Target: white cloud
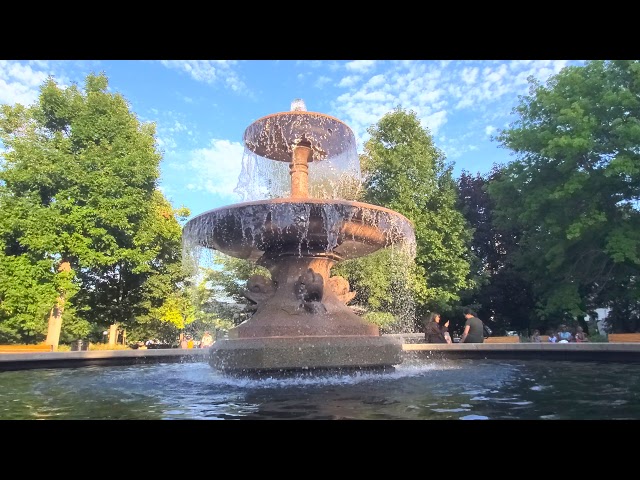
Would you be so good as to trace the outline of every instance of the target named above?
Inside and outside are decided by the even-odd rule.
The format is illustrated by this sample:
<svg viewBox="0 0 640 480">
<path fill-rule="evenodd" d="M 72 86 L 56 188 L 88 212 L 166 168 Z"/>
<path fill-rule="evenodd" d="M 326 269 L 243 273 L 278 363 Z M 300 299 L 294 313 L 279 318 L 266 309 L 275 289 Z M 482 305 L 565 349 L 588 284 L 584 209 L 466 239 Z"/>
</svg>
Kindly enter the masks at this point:
<svg viewBox="0 0 640 480">
<path fill-rule="evenodd" d="M 433 132 L 437 132 L 441 126 L 445 124 L 447 120 L 447 111 L 439 111 L 434 113 L 427 116 L 421 118 L 421 123 L 428 127 L 429 131 L 433 134 Z"/>
<path fill-rule="evenodd" d="M 384 84 L 385 83 L 385 79 L 384 75 L 375 75 L 369 79 L 365 86 L 367 88 L 375 88 Z"/>
<path fill-rule="evenodd" d="M 46 61 L 34 60 L 26 61 L 0 60 L 0 104 L 16 104 L 31 105 L 37 101 L 40 88 L 51 75 L 59 88 L 64 89 L 70 86 L 74 82 L 64 73 L 70 69 L 74 71 L 74 79 L 88 66 L 95 67 L 97 62 L 75 61 Z M 85 74 L 82 74 L 82 80 L 78 83 L 82 88 Z"/>
<path fill-rule="evenodd" d="M 522 66 L 526 68 L 520 70 L 514 78 L 514 84 L 522 85 L 524 87 L 527 83 L 527 79 L 530 75 L 541 81 L 546 81 L 549 77 L 558 73 L 564 67 L 568 66 L 569 62 L 565 60 L 541 60 L 539 61 L 530 61 L 526 63 L 516 63 L 516 66 Z"/>
<path fill-rule="evenodd" d="M 477 79 L 479 73 L 479 69 L 476 67 L 472 68 L 463 68 L 463 69 L 460 76 L 465 84 L 469 85 L 474 83 Z"/>
<path fill-rule="evenodd" d="M 353 76 L 351 76 L 343 77 L 338 84 L 338 87 L 343 87 L 348 88 L 353 86 L 357 84 L 361 79 L 361 77 L 357 75 Z"/>
<path fill-rule="evenodd" d="M 3 62 L 6 71 L 9 77 L 11 77 L 23 84 L 33 87 L 39 87 L 46 79 L 47 73 L 40 71 L 35 71 L 28 65 L 24 65 L 14 62 Z"/>
<path fill-rule="evenodd" d="M 13 61 L 0 60 L 0 103 L 12 105 L 18 103 L 25 105 L 29 105 L 33 103 L 37 100 L 39 93 L 39 88 L 47 78 L 50 73 L 40 70 L 35 70 L 29 65 L 25 65 L 21 63 Z M 36 62 L 33 66 L 39 66 Z"/>
<path fill-rule="evenodd" d="M 176 120 L 174 123 L 174 124 L 173 128 L 170 129 L 170 131 L 175 132 L 179 132 L 187 130 L 187 127 L 178 121 Z"/>
<path fill-rule="evenodd" d="M 414 111 L 424 124 L 434 133 L 447 121 L 446 102 L 444 98 L 445 92 L 441 86 L 442 69 L 440 63 L 425 64 L 413 61 L 395 61 L 390 63 L 384 75 L 378 74 L 371 76 L 352 76 L 343 78 L 339 86 L 349 87 L 349 91 L 339 96 L 333 104 L 333 108 L 338 112 L 338 116 L 351 126 L 358 139 L 366 140 L 366 129 L 377 122 L 383 116 L 398 106 L 405 109 Z"/>
<path fill-rule="evenodd" d="M 30 60 L 28 64 L 33 65 L 43 69 L 48 69 L 49 67 L 49 63 L 48 61 L 38 60 Z"/>
<path fill-rule="evenodd" d="M 325 85 L 331 82 L 330 78 L 325 76 L 321 76 L 319 77 L 318 77 L 314 84 L 314 87 L 322 89 Z"/>
<path fill-rule="evenodd" d="M 158 111 L 153 108 L 149 110 L 153 113 L 153 117 L 147 119 L 145 116 L 140 116 L 141 120 L 155 122 L 157 131 L 156 138 L 158 145 L 163 151 L 165 155 L 172 156 L 178 152 L 175 151 L 184 149 L 184 141 L 190 141 L 194 135 L 194 124 L 186 116 L 179 112 L 170 110 L 162 111 Z"/>
<path fill-rule="evenodd" d="M 4 79 L 0 77 L 0 103 L 13 105 L 18 104 L 29 105 L 36 101 L 38 95 L 38 91 L 27 86 L 16 82 L 8 82 Z"/>
<path fill-rule="evenodd" d="M 355 60 L 357 61 L 352 61 L 345 64 L 345 68 L 350 71 L 361 73 L 365 73 L 369 71 L 374 68 L 376 64 L 376 60 Z"/>
<path fill-rule="evenodd" d="M 247 93 L 247 86 L 242 81 L 234 68 L 238 62 L 230 60 L 162 60 L 160 63 L 166 67 L 184 71 L 197 81 L 213 85 L 221 83 L 227 88 L 235 92 L 242 93 Z"/>
<path fill-rule="evenodd" d="M 157 139 L 158 146 L 164 151 L 176 149 L 177 145 L 176 141 L 171 137 L 170 136 L 166 137 L 162 137 L 158 136 Z"/>
<path fill-rule="evenodd" d="M 190 184 L 194 190 L 204 191 L 222 196 L 235 196 L 233 190 L 236 186 L 241 169 L 244 147 L 239 143 L 223 140 L 213 139 L 209 148 L 203 148 L 192 151 L 188 154 L 189 159 L 187 165 L 192 174 Z"/>
<path fill-rule="evenodd" d="M 531 76 L 545 82 L 549 77 L 556 74 L 571 62 L 564 60 L 516 60 L 506 62 L 495 61 L 481 69 L 473 64 L 479 62 L 462 62 L 463 67 L 458 75 L 462 82 L 453 82 L 447 86 L 447 91 L 456 101 L 452 103 L 456 109 L 464 109 L 468 108 L 485 109 L 491 103 L 510 96 L 528 93 L 528 77 Z"/>
<path fill-rule="evenodd" d="M 489 125 L 485 127 L 485 134 L 488 136 L 494 135 L 492 134 L 497 131 L 496 127 Z"/>
</svg>

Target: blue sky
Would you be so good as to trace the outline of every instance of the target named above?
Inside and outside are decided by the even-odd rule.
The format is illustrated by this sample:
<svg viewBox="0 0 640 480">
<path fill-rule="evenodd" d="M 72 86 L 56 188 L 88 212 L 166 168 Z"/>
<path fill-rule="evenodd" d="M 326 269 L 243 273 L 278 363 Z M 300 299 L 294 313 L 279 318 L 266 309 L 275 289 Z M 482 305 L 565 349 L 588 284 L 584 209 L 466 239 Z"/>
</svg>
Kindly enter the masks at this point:
<svg viewBox="0 0 640 480">
<path fill-rule="evenodd" d="M 488 173 L 494 163 L 507 163 L 512 157 L 490 138 L 512 121 L 511 111 L 518 102 L 518 95 L 528 94 L 527 77 L 532 76 L 544 81 L 568 65 L 582 65 L 583 61 L 563 60 L 252 60 L 91 60 L 38 61 L 0 60 L 0 104 L 30 104 L 36 100 L 39 88 L 48 75 L 53 75 L 60 85 L 82 84 L 87 74 L 104 72 L 109 79 L 111 91 L 123 94 L 140 120 L 156 122 L 158 146 L 162 154 L 160 188 L 175 207 L 186 206 L 194 216 L 210 209 L 238 202 L 240 198 L 232 192 L 237 183 L 243 155 L 242 135 L 252 122 L 266 115 L 290 110 L 293 99 L 302 98 L 308 110 L 335 116 L 352 128 L 358 141 L 358 153 L 367 137 L 366 129 L 397 106 L 415 111 L 449 161 L 453 164 L 456 177 L 464 170 L 473 173 Z"/>
</svg>

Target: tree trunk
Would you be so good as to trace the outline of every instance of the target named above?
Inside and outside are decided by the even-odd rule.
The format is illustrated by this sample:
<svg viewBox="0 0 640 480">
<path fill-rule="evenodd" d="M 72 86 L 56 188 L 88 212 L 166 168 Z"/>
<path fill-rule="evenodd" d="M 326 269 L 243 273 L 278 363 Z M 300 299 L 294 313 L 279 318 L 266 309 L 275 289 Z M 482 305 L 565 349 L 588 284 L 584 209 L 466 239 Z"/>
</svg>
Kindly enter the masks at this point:
<svg viewBox="0 0 640 480">
<path fill-rule="evenodd" d="M 115 347 L 117 343 L 118 331 L 118 325 L 116 324 L 111 324 L 109 328 L 109 341 L 108 343 L 111 348 Z"/>
<path fill-rule="evenodd" d="M 62 316 L 66 299 L 65 292 L 59 292 L 59 294 L 55 304 L 50 313 L 47 336 L 45 343 L 52 346 L 52 351 L 57 351 L 58 348 L 62 321 Z M 71 268 L 69 261 L 64 260 L 59 264 L 58 271 L 61 272 L 69 272 Z"/>
</svg>

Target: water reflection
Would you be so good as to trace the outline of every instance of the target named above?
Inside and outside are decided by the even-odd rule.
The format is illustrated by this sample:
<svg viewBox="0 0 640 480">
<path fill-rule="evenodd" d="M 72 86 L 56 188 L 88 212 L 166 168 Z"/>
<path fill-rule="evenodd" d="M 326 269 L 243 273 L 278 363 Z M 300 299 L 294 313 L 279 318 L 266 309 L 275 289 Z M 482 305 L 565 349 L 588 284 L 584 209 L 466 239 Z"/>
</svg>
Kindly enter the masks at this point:
<svg viewBox="0 0 640 480">
<path fill-rule="evenodd" d="M 390 373 L 365 373 L 357 375 L 331 375 L 316 377 L 247 379 L 224 376 L 205 363 L 158 364 L 112 367 L 89 367 L 74 369 L 52 369 L 0 372 L 0 419 L 141 419 L 150 420 L 173 419 L 364 419 L 453 420 L 520 419 L 550 420 L 563 419 L 640 419 L 640 364 L 546 361 L 454 360 L 405 362 Z"/>
</svg>

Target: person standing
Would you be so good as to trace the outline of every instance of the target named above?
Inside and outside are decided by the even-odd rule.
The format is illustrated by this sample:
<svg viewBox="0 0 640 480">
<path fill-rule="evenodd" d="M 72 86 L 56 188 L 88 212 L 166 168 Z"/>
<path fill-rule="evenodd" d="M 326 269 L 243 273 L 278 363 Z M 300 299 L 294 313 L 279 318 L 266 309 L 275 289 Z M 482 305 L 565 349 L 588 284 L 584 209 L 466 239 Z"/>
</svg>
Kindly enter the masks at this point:
<svg viewBox="0 0 640 480">
<path fill-rule="evenodd" d="M 444 334 L 446 329 L 439 323 L 441 318 L 439 313 L 435 312 L 431 312 L 428 317 L 425 326 L 425 343 L 448 343 Z"/>
<path fill-rule="evenodd" d="M 463 312 L 466 320 L 463 333 L 459 343 L 484 343 L 484 332 L 483 323 L 477 316 L 474 311 L 466 307 Z"/>
</svg>

